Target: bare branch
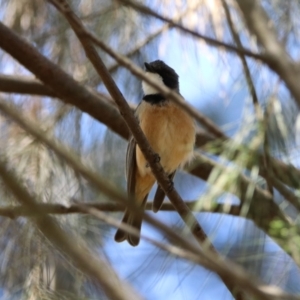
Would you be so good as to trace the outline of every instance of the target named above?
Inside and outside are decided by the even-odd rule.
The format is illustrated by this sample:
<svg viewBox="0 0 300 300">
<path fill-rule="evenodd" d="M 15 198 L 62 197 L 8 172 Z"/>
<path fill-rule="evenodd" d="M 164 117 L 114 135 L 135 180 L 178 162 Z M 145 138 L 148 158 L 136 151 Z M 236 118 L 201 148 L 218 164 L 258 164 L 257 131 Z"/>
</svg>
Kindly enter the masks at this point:
<svg viewBox="0 0 300 300">
<path fill-rule="evenodd" d="M 72 260 L 73 264 L 79 268 L 84 273 L 101 285 L 105 293 L 110 299 L 121 300 L 142 299 L 128 284 L 120 280 L 115 272 L 107 262 L 102 258 L 98 257 L 87 248 L 84 242 L 77 237 L 77 239 L 69 233 L 67 234 L 63 231 L 54 219 L 44 214 L 42 218 L 37 217 L 30 219 L 35 223 L 38 228 L 49 240 L 58 249 Z M 9 189 L 16 199 L 19 202 L 27 208 L 35 210 L 37 201 L 32 195 L 30 195 L 26 188 L 20 184 L 20 180 L 13 172 L 9 170 L 4 162 L 0 159 L 0 175 L 7 188 Z"/>
<path fill-rule="evenodd" d="M 289 224 L 287 218 L 279 208 L 275 202 L 271 194 L 267 191 L 260 188 L 253 182 L 243 174 L 239 174 L 237 180 L 239 184 L 239 191 L 233 191 L 234 187 L 231 185 L 220 186 L 214 185 L 214 188 L 221 190 L 224 190 L 230 193 L 236 194 L 239 198 L 242 204 L 247 202 L 247 191 L 250 185 L 255 185 L 253 196 L 249 208 L 248 213 L 245 217 L 252 219 L 258 227 L 265 231 L 268 235 L 270 230 L 270 224 L 273 220 L 277 219 L 281 220 L 287 224 Z M 220 164 L 204 156 L 197 152 L 196 157 L 197 158 L 191 166 L 190 165 L 192 175 L 195 169 L 200 171 L 202 176 L 207 180 L 209 178 L 204 175 L 209 175 L 213 168 L 216 168 L 220 170 L 222 174 L 231 174 L 235 170 L 231 167 L 227 167 Z"/>
<path fill-rule="evenodd" d="M 124 211 L 125 207 L 119 203 L 107 202 L 82 202 L 76 201 L 76 203 L 69 206 L 61 205 L 63 204 L 46 203 L 42 203 L 36 204 L 34 212 L 32 209 L 25 206 L 12 206 L 0 207 L 0 216 L 9 218 L 14 219 L 20 217 L 30 217 L 39 216 L 47 214 L 54 214 L 59 215 L 83 213 L 82 206 L 96 209 L 100 211 L 107 212 L 120 212 Z M 241 206 L 237 205 L 230 205 L 216 204 L 211 207 L 204 207 L 199 210 L 195 210 L 195 206 L 197 203 L 197 201 L 186 201 L 186 205 L 192 210 L 194 210 L 199 213 L 204 212 L 219 213 L 223 213 L 229 215 L 236 216 L 240 216 Z M 172 203 L 168 202 L 164 202 L 160 210 L 161 211 L 176 211 Z M 147 210 L 152 210 L 152 202 L 148 201 L 145 208 Z"/>
<path fill-rule="evenodd" d="M 102 99 L 95 93 L 90 91 L 78 83 L 55 64 L 42 55 L 32 46 L 0 22 L 0 48 L 9 53 L 14 58 L 40 79 L 46 86 L 57 94 L 63 102 L 73 105 L 92 116 L 99 121 L 106 124 L 109 128 L 125 138 L 128 138 L 129 134 L 128 130 L 123 120 L 119 116 L 118 110 L 105 101 L 101 101 Z"/>
<path fill-rule="evenodd" d="M 263 132 L 264 145 L 263 150 L 263 155 L 264 169 L 268 169 L 270 158 L 269 160 L 268 145 L 268 138 L 265 132 L 265 121 L 263 117 L 264 115 L 260 106 L 258 98 L 249 67 L 248 66 L 245 56 L 241 53 L 238 53 L 239 57 L 240 57 L 248 88 L 251 95 L 256 115 L 257 120 L 260 124 L 262 128 Z M 226 16 L 229 27 L 233 38 L 238 48 L 242 50 L 243 46 L 241 40 L 232 20 L 229 8 L 225 0 L 221 0 Z M 272 193 L 272 186 L 268 177 L 268 173 L 265 173 L 265 177 L 270 193 Z"/>
<path fill-rule="evenodd" d="M 262 7 L 260 1 L 256 0 L 236 0 L 242 12 L 247 25 L 249 29 L 256 37 L 259 43 L 264 47 L 265 55 L 267 58 L 269 67 L 276 72 L 283 81 L 284 81 L 294 97 L 299 107 L 300 105 L 300 65 L 292 60 L 284 47 L 278 39 L 276 31 L 271 21 Z"/>
<path fill-rule="evenodd" d="M 286 200 L 291 204 L 300 212 L 300 198 L 296 196 L 293 192 L 284 186 L 281 181 L 280 181 L 272 174 L 268 174 L 269 179 L 271 183 Z"/>
<path fill-rule="evenodd" d="M 209 45 L 224 49 L 232 53 L 241 53 L 247 56 L 261 61 L 265 61 L 266 59 L 263 55 L 255 53 L 245 48 L 239 49 L 233 45 L 222 42 L 201 34 L 189 29 L 178 23 L 174 22 L 174 20 L 160 15 L 146 6 L 135 1 L 125 0 L 116 0 L 116 1 L 128 6 L 144 14 L 149 15 L 167 23 L 172 27 L 179 29 L 183 32 L 195 37 L 199 38 L 205 41 Z"/>
</svg>

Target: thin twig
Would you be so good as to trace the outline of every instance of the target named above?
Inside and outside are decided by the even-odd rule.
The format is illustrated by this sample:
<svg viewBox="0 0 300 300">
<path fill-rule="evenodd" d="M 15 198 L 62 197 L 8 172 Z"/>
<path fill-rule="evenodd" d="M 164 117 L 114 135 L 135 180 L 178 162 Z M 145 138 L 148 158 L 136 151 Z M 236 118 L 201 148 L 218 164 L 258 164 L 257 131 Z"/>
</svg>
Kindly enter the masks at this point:
<svg viewBox="0 0 300 300">
<path fill-rule="evenodd" d="M 271 183 L 286 200 L 291 204 L 300 212 L 300 198 L 297 196 L 290 190 L 286 187 L 285 187 L 283 183 L 276 178 L 270 171 L 268 175 L 268 176 Z"/>
<path fill-rule="evenodd" d="M 123 0 L 117 0 L 115 1 L 120 2 L 124 5 L 131 7 L 136 10 L 147 15 L 149 15 L 167 23 L 172 27 L 179 29 L 183 32 L 195 37 L 199 38 L 207 42 L 207 44 L 226 50 L 232 53 L 242 53 L 247 56 L 255 59 L 261 61 L 265 61 L 266 58 L 261 54 L 254 53 L 250 50 L 243 48 L 239 49 L 233 45 L 223 42 L 219 41 L 207 36 L 201 34 L 185 27 L 182 24 L 178 23 L 172 19 L 163 16 L 140 3 L 135 2 L 137 1 Z"/>
<path fill-rule="evenodd" d="M 236 0 L 242 12 L 248 28 L 256 37 L 259 43 L 263 46 L 265 55 L 269 63 L 268 62 L 269 67 L 277 73 L 281 79 L 285 82 L 291 93 L 294 97 L 297 104 L 300 106 L 300 67 L 299 63 L 295 62 L 287 52 L 283 45 L 279 41 L 274 25 L 262 7 L 260 1 L 256 0 Z"/>
<path fill-rule="evenodd" d="M 262 127 L 264 141 L 263 154 L 263 160 L 265 169 L 268 169 L 270 160 L 268 158 L 269 156 L 267 151 L 268 149 L 268 141 L 265 128 L 266 122 L 265 122 L 263 113 L 261 108 L 251 74 L 250 70 L 247 63 L 245 56 L 241 52 L 237 54 L 240 57 L 248 88 L 251 95 L 256 116 L 258 122 Z M 241 40 L 232 20 L 229 8 L 227 4 L 226 0 L 221 0 L 225 13 L 230 30 L 235 43 L 238 49 L 242 49 L 243 47 Z M 272 186 L 268 177 L 268 173 L 267 172 L 265 177 L 269 192 L 273 194 Z"/>
<path fill-rule="evenodd" d="M 250 204 L 247 217 L 253 220 L 257 226 L 269 234 L 270 228 L 270 223 L 274 220 L 279 219 L 283 221 L 288 227 L 289 221 L 287 217 L 280 209 L 277 205 L 272 196 L 268 191 L 264 190 L 259 187 L 253 182 L 243 174 L 239 174 L 238 179 L 240 190 L 240 195 L 238 195 L 242 204 L 247 201 L 247 191 L 250 185 L 255 185 L 252 200 Z M 190 167 L 192 174 L 195 167 L 196 169 L 198 164 L 200 169 L 206 169 L 211 166 L 220 170 L 222 174 L 230 174 L 236 170 L 231 167 L 222 165 L 199 153 L 195 153 L 196 159 Z M 230 185 L 227 185 L 219 187 L 214 185 L 214 188 L 226 191 L 230 193 L 233 193 L 234 186 Z M 209 178 L 205 178 L 206 180 Z"/>
<path fill-rule="evenodd" d="M 61 68 L 39 53 L 33 46 L 16 34 L 10 29 L 0 22 L 0 47 L 14 58 L 30 71 L 38 78 L 49 88 L 56 93 L 64 103 L 73 105 L 102 123 L 106 124 L 110 129 L 116 132 L 125 138 L 129 138 L 129 132 L 122 118 L 119 117 L 119 113 L 117 109 L 99 97 L 96 92 L 92 92 L 83 86 L 77 83 L 71 76 L 64 72 Z"/>
<path fill-rule="evenodd" d="M 68 232 L 68 235 L 63 231 L 55 220 L 49 216 L 45 215 L 41 218 L 37 217 L 31 219 L 41 231 L 55 246 L 58 249 L 64 254 L 68 256 L 77 267 L 85 274 L 102 286 L 103 290 L 110 299 L 121 300 L 142 299 L 132 288 L 131 286 L 118 278 L 118 276 L 108 262 L 90 251 L 82 240 L 77 237 L 76 238 Z M 28 209 L 35 210 L 37 201 L 20 182 L 19 178 L 10 170 L 8 168 L 5 162 L 0 159 L 0 175 L 7 188 L 9 189 L 16 199 L 19 202 Z"/>
<path fill-rule="evenodd" d="M 20 217 L 31 217 L 44 215 L 51 214 L 61 215 L 70 214 L 74 214 L 83 213 L 81 207 L 83 206 L 93 208 L 105 212 L 120 212 L 124 211 L 125 207 L 119 203 L 107 202 L 109 203 L 97 202 L 82 202 L 76 201 L 76 203 L 69 206 L 64 205 L 56 203 L 42 203 L 36 204 L 36 207 L 34 211 L 32 209 L 25 206 L 12 206 L 0 207 L 0 216 L 9 218 L 14 219 Z M 195 210 L 195 206 L 197 203 L 197 201 L 188 201 L 186 203 L 189 208 L 199 213 L 205 212 L 218 213 L 222 213 L 227 215 L 240 216 L 241 206 L 237 205 L 232 205 L 216 204 L 209 207 L 204 207 L 199 210 Z M 172 212 L 176 211 L 173 205 L 169 202 L 164 202 L 160 210 L 161 211 L 168 211 Z M 145 209 L 148 210 L 152 210 L 152 201 L 147 202 Z"/>
</svg>

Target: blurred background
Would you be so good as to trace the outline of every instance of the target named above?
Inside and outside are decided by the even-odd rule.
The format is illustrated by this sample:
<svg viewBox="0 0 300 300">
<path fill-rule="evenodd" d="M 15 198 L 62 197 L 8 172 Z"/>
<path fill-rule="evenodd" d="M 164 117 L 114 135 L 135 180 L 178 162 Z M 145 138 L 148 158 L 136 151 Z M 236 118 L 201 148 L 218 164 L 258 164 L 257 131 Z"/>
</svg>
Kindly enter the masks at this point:
<svg viewBox="0 0 300 300">
<path fill-rule="evenodd" d="M 264 64 L 251 58 L 246 58 L 263 117 L 263 123 L 257 116 L 240 57 L 222 48 L 211 47 L 204 40 L 192 36 L 150 16 L 145 15 L 117 1 L 101 0 L 69 0 L 71 6 L 91 32 L 104 42 L 142 68 L 144 62 L 162 59 L 180 75 L 180 91 L 187 101 L 216 124 L 239 145 L 244 144 L 257 151 L 263 151 L 267 139 L 268 154 L 294 166 L 299 166 L 299 129 L 297 125 L 298 108 L 282 80 Z M 202 299 L 234 299 L 217 275 L 206 269 L 171 255 L 142 240 L 139 246 L 134 248 L 125 243 L 118 244 L 112 239 L 116 229 L 90 216 L 81 214 L 55 216 L 63 229 L 83 239 L 87 245 L 97 253 L 105 256 L 120 276 L 131 284 L 146 299 Z M 26 218 L 11 219 L 0 217 L 0 299 L 107 299 L 102 290 L 61 256 Z M 1 98 L 18 106 L 25 116 L 39 123 L 40 127 L 71 148 L 103 176 L 125 191 L 126 186 L 125 175 L 125 156 L 127 141 L 86 113 L 53 97 L 3 92 Z M 43 202 L 70 205 L 75 200 L 105 202 L 111 200 L 104 193 L 100 193 L 63 161 L 57 157 L 45 146 L 2 114 L 0 118 L 0 152 L 30 190 Z M 289 255 L 251 221 L 242 217 L 200 211 L 194 214 L 218 251 L 266 283 L 275 285 L 290 293 L 300 293 L 300 273 L 298 267 Z M 109 95 L 101 80 L 86 57 L 81 45 L 63 16 L 46 0 L 0 0 L 0 21 L 36 47 L 38 51 L 71 75 L 77 81 L 103 94 Z M 235 44 L 222 1 L 218 0 L 165 0 L 161 1 L 139 1 L 144 5 L 192 30 L 226 43 Z M 185 201 L 196 201 L 201 206 L 210 201 L 228 204 L 240 204 L 238 194 L 215 191 L 215 181 L 221 179 L 234 190 L 239 184 L 235 175 L 218 169 L 213 171 L 206 182 L 182 170 L 176 174 L 174 185 Z M 300 1 L 260 0 L 261 5 L 275 25 L 280 39 L 293 59 L 299 59 Z M 245 170 L 251 155 L 233 157 L 234 145 L 224 143 L 222 153 L 216 154 L 214 142 L 196 149 L 214 161 L 233 166 L 245 174 L 262 189 L 268 189 L 267 184 L 258 174 L 258 162 Z M 141 81 L 99 49 L 101 56 L 127 101 L 133 106 L 137 105 L 142 97 Z M 235 1 L 226 1 L 233 23 L 243 45 L 255 53 L 260 51 L 255 38 L 251 37 L 245 26 Z M 0 49 L 0 83 L 3 75 L 24 78 L 36 78 L 8 54 Z M 153 215 L 184 235 L 189 236 L 177 212 L 163 211 Z M 298 217 L 297 210 L 274 189 L 274 200 L 292 218 Z M 16 204 L 14 198 L 1 183 L 1 206 Z M 147 224 L 143 224 L 142 233 L 163 242 L 167 239 Z M 117 219 L 121 219 L 122 212 L 106 212 Z M 154 188 L 148 199 L 153 199 Z"/>
</svg>

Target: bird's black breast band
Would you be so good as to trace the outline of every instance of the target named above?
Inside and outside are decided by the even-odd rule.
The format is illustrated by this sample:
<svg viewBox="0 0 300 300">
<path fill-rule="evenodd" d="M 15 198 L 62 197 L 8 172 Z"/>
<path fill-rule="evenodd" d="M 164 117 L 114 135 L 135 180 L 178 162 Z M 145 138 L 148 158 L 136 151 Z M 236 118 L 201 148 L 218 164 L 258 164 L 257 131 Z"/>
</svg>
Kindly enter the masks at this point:
<svg viewBox="0 0 300 300">
<path fill-rule="evenodd" d="M 166 99 L 163 95 L 159 94 L 149 94 L 151 95 L 147 95 L 143 97 L 143 100 L 151 104 L 151 105 L 160 104 L 161 104 L 166 101 Z"/>
</svg>

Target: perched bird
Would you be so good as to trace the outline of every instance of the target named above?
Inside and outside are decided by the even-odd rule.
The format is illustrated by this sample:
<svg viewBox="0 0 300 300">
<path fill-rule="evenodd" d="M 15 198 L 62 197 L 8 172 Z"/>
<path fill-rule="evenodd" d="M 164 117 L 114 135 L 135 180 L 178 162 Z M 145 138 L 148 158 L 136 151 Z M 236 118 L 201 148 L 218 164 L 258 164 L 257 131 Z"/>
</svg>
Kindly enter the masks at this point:
<svg viewBox="0 0 300 300">
<path fill-rule="evenodd" d="M 161 165 L 172 180 L 178 167 L 179 167 L 191 159 L 195 141 L 195 125 L 193 119 L 173 101 L 166 98 L 153 87 L 144 80 L 142 85 L 144 96 L 135 113 L 140 126 L 153 150 L 159 155 Z M 129 197 L 133 197 L 138 205 L 144 208 L 147 200 L 148 195 L 156 180 L 147 162 L 133 137 L 129 141 L 127 150 L 126 161 L 127 189 Z M 146 76 L 153 79 L 159 83 L 162 83 L 179 94 L 179 77 L 173 69 L 160 60 L 157 60 L 150 63 L 145 63 L 146 72 Z M 133 214 L 127 209 L 121 222 L 131 225 L 140 231 L 142 222 L 142 214 Z M 115 235 L 115 241 L 120 242 L 126 240 L 133 246 L 138 245 L 140 238 L 121 229 L 118 229 Z M 165 195 L 162 189 L 158 186 L 153 203 L 153 211 L 157 212 L 160 208 L 163 202 Z"/>
</svg>

